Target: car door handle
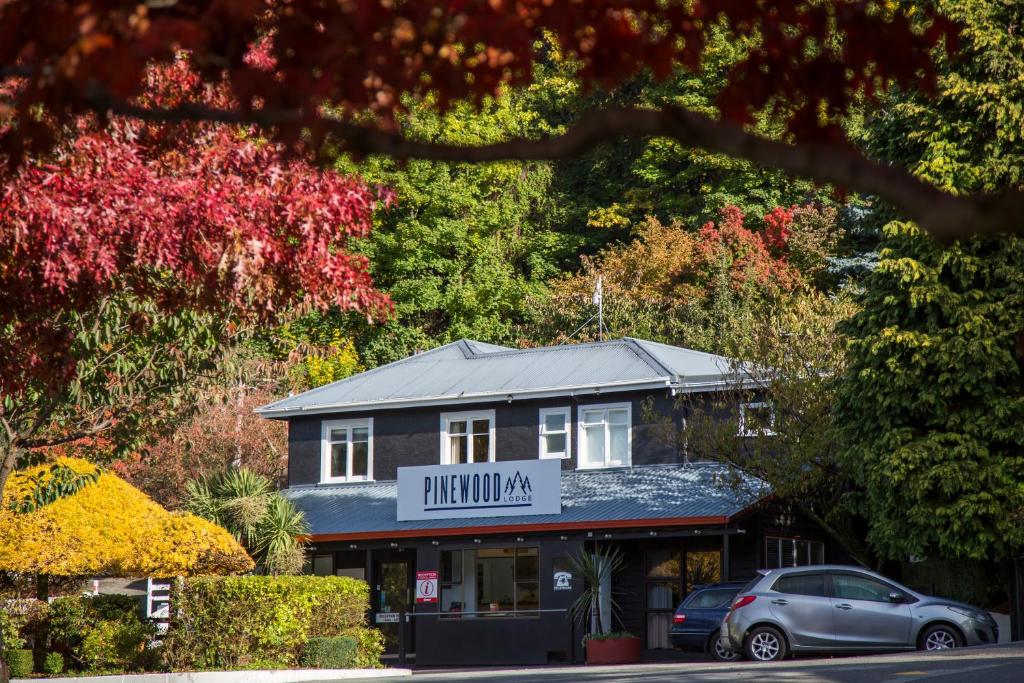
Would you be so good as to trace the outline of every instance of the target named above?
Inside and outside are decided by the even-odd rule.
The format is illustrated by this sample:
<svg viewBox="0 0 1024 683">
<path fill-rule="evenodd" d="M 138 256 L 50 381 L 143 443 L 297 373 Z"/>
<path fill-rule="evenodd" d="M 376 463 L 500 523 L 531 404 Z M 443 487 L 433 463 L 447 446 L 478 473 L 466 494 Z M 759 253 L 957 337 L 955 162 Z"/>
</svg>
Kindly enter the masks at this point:
<svg viewBox="0 0 1024 683">
<path fill-rule="evenodd" d="M 789 601 L 784 599 L 778 599 L 770 601 L 772 604 L 784 606 L 789 604 Z"/>
<path fill-rule="evenodd" d="M 848 610 L 852 609 L 852 605 L 844 603 L 842 604 L 838 604 L 834 606 L 838 609 L 847 610 Z"/>
</svg>

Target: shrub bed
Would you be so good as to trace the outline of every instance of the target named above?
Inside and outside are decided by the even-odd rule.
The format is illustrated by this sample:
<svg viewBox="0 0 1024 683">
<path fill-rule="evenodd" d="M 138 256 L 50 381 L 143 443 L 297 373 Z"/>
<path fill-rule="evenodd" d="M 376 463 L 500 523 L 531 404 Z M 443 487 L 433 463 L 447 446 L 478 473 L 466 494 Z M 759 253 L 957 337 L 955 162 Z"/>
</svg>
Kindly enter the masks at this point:
<svg viewBox="0 0 1024 683">
<path fill-rule="evenodd" d="M 340 637 L 318 637 L 310 638 L 305 647 L 299 664 L 304 668 L 320 668 L 331 669 L 354 668 L 359 644 L 355 638 L 348 636 Z"/>
<path fill-rule="evenodd" d="M 31 650 L 25 649 L 15 649 L 4 651 L 9 673 L 11 678 L 23 678 L 32 674 L 33 670 L 33 654 Z"/>
<path fill-rule="evenodd" d="M 367 627 L 364 618 L 369 605 L 369 590 L 366 582 L 346 577 L 286 576 L 243 576 L 239 577 L 200 577 L 175 581 L 171 599 L 171 624 L 164 645 L 165 663 L 173 670 L 243 669 L 250 668 L 285 668 L 297 666 L 307 651 L 310 640 L 346 636 L 355 642 L 354 653 L 346 659 L 352 667 L 379 668 L 384 642 L 379 631 Z M 324 656 L 323 644 L 312 646 Z"/>
</svg>

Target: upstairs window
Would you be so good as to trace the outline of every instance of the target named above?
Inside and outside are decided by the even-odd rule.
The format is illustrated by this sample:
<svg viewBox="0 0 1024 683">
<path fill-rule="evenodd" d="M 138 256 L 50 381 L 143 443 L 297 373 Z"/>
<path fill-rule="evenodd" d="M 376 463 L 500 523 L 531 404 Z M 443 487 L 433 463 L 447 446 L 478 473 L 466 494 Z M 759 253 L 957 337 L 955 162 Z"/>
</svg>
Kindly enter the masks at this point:
<svg viewBox="0 0 1024 683">
<path fill-rule="evenodd" d="M 769 402 L 759 401 L 739 404 L 739 435 L 744 437 L 771 436 L 775 435 L 775 415 L 773 406 Z"/>
<path fill-rule="evenodd" d="M 570 437 L 571 413 L 569 407 L 545 408 L 540 410 L 539 415 L 539 458 L 569 458 L 571 451 L 571 441 Z"/>
<path fill-rule="evenodd" d="M 631 465 L 631 405 L 627 403 L 580 406 L 579 411 L 580 416 L 578 429 L 579 439 L 579 468 L 590 468 L 626 466 Z"/>
<path fill-rule="evenodd" d="M 493 462 L 495 458 L 494 449 L 494 436 L 495 410 L 470 412 L 444 413 L 441 417 L 441 464 L 459 464 Z"/>
<path fill-rule="evenodd" d="M 372 432 L 373 418 L 358 420 L 323 421 L 322 437 L 321 483 L 331 483 L 353 481 L 366 481 L 372 479 Z"/>
</svg>

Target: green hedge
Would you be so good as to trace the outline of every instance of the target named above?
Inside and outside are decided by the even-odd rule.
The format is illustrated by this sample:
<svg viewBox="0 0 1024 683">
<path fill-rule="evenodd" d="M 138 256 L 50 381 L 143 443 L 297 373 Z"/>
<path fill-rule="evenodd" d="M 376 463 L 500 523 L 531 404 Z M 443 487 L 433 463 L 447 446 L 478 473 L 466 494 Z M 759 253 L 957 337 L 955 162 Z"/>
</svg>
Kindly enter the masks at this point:
<svg viewBox="0 0 1024 683">
<path fill-rule="evenodd" d="M 4 654 L 7 662 L 10 678 L 25 678 L 32 674 L 33 670 L 33 655 L 32 650 L 24 649 L 16 649 L 12 650 L 6 650 Z"/>
<path fill-rule="evenodd" d="M 177 581 L 172 589 L 171 604 L 172 619 L 164 648 L 167 665 L 174 670 L 196 670 L 294 667 L 298 664 L 310 639 L 350 636 L 357 642 L 353 665 L 362 668 L 379 667 L 384 643 L 378 630 L 366 627 L 365 616 L 369 606 L 369 588 L 364 581 L 346 577 L 291 576 L 244 576 L 240 577 L 200 577 Z"/>
<path fill-rule="evenodd" d="M 318 637 L 310 638 L 305 647 L 299 664 L 304 668 L 337 669 L 354 668 L 357 656 L 358 642 L 355 638 L 348 636 L 340 637 Z"/>
<path fill-rule="evenodd" d="M 45 658 L 44 665 L 44 671 L 48 674 L 56 676 L 63 673 L 65 665 L 64 657 L 60 653 L 54 652 L 48 652 Z"/>
</svg>

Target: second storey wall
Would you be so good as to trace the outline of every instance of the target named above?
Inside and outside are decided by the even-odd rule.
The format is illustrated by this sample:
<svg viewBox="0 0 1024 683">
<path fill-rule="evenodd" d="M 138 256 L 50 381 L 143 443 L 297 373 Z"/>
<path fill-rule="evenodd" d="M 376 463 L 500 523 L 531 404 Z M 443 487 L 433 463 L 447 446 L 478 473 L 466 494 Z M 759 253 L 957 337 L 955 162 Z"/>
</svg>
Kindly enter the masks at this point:
<svg viewBox="0 0 1024 683">
<path fill-rule="evenodd" d="M 324 420 L 373 417 L 373 479 L 380 481 L 397 479 L 397 467 L 441 464 L 441 413 L 469 410 L 495 410 L 495 456 L 497 460 L 535 459 L 539 456 L 539 410 L 551 407 L 570 407 L 572 424 L 571 437 L 571 457 L 563 460 L 563 470 L 577 467 L 579 406 L 625 402 L 631 404 L 632 442 L 632 465 L 670 463 L 678 461 L 676 449 L 661 436 L 645 405 L 647 400 L 657 414 L 671 415 L 674 399 L 665 391 L 591 395 L 583 397 L 474 404 L 353 413 L 330 414 L 293 418 L 289 422 L 289 486 L 319 484 L 321 461 L 321 425 Z"/>
</svg>

